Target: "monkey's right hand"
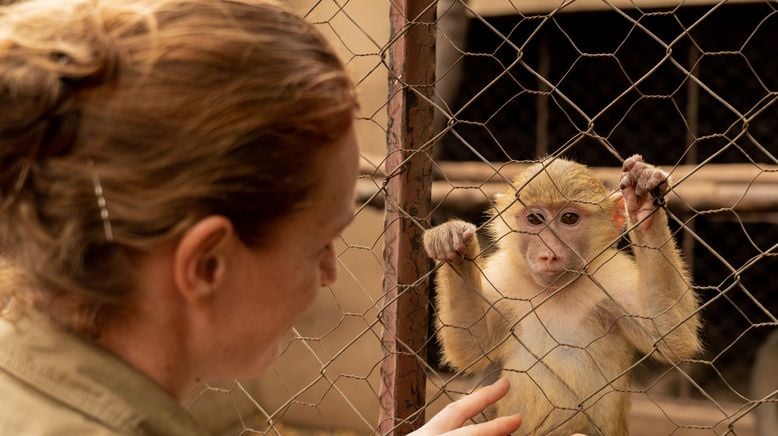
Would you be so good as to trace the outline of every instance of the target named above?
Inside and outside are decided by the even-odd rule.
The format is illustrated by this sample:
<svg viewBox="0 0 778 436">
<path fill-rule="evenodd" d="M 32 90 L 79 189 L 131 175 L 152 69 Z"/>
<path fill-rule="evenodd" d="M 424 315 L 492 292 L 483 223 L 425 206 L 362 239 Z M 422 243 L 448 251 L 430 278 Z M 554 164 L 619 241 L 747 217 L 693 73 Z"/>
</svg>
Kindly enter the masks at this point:
<svg viewBox="0 0 778 436">
<path fill-rule="evenodd" d="M 427 253 L 431 258 L 437 261 L 450 262 L 456 262 L 464 260 L 467 257 L 472 259 L 476 254 L 476 240 L 475 238 L 476 226 L 470 223 L 460 220 L 453 220 L 448 222 L 434 227 L 425 231 L 423 235 L 424 246 Z"/>
</svg>

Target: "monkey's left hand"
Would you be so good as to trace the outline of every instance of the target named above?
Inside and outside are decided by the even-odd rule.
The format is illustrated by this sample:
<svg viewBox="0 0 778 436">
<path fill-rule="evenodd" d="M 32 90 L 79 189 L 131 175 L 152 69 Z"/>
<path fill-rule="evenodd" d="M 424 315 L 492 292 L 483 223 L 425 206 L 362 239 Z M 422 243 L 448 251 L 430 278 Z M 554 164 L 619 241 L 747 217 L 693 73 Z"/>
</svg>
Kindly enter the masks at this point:
<svg viewBox="0 0 778 436">
<path fill-rule="evenodd" d="M 669 174 L 659 168 L 644 162 L 641 155 L 637 154 L 625 160 L 620 185 L 624 199 L 627 212 L 633 223 L 640 223 L 638 227 L 645 230 L 650 229 L 653 222 L 653 213 L 657 207 L 654 203 L 654 194 L 662 195 L 667 191 L 669 182 Z"/>
</svg>

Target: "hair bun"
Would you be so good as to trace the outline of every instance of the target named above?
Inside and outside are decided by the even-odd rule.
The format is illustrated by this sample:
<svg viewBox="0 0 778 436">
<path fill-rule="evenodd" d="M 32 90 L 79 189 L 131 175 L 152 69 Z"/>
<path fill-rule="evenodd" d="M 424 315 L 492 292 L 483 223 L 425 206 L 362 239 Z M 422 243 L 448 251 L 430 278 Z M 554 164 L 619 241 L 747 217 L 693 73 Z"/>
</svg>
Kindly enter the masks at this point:
<svg viewBox="0 0 778 436">
<path fill-rule="evenodd" d="M 45 8 L 22 2 L 5 8 L 0 17 L 0 91 L 0 192 L 7 192 L 5 183 L 9 173 L 19 172 L 19 160 L 36 161 L 68 153 L 78 133 L 79 108 L 76 99 L 81 89 L 98 86 L 114 74 L 117 57 L 116 51 L 89 2 L 60 3 L 51 1 Z M 62 8 L 55 12 L 51 8 Z"/>
<path fill-rule="evenodd" d="M 46 122 L 49 117 L 61 115 L 59 108 L 65 99 L 65 90 L 58 72 L 35 67 L 31 63 L 20 60 L 5 60 L 0 57 L 0 107 L 11 109 L 0 112 L 0 141 L 5 142 L 19 136 L 28 136 L 36 130 L 36 125 L 42 122 Z"/>
<path fill-rule="evenodd" d="M 0 192 L 3 198 L 2 204 L 12 201 L 24 187 L 31 165 L 52 152 L 59 153 L 72 144 L 72 139 L 77 128 L 73 120 L 78 116 L 63 114 L 67 92 L 56 71 L 37 68 L 26 62 L 0 55 Z M 68 126 L 69 139 L 65 140 L 63 136 L 51 134 L 63 126 Z"/>
</svg>

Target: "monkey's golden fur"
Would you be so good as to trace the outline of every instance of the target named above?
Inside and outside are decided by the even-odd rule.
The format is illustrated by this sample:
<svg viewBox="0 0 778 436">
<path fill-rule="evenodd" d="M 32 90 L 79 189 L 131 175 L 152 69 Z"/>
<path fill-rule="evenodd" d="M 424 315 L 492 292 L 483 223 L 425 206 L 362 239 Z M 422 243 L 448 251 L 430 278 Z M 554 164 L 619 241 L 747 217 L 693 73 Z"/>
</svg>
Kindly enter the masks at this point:
<svg viewBox="0 0 778 436">
<path fill-rule="evenodd" d="M 524 421 L 518 434 L 541 434 L 568 435 L 579 431 L 590 435 L 627 435 L 629 375 L 637 353 L 672 362 L 691 357 L 699 350 L 697 301 L 684 265 L 669 230 L 664 209 L 646 211 L 651 199 L 644 195 L 636 202 L 634 192 L 653 189 L 654 185 L 637 187 L 635 174 L 625 192 L 629 233 L 633 244 L 634 258 L 613 247 L 624 215 L 623 206 L 584 165 L 556 158 L 533 166 L 517 177 L 498 203 L 489 230 L 497 251 L 483 260 L 473 225 L 454 220 L 426 232 L 424 245 L 433 258 L 446 261 L 437 272 L 438 335 L 446 362 L 460 371 L 476 373 L 486 370 L 491 362 L 497 362 L 512 385 L 508 395 L 496 404 L 498 416 L 521 412 Z M 549 255 L 554 262 L 565 262 L 556 282 L 541 285 L 536 277 L 545 277 Z M 544 216 L 547 225 L 534 228 L 525 221 L 529 208 Z M 558 216 L 569 211 L 581 217 L 575 225 L 557 224 Z M 637 156 L 630 161 L 648 169 L 665 178 L 666 174 L 645 164 Z M 465 257 L 452 260 L 452 248 Z"/>
</svg>

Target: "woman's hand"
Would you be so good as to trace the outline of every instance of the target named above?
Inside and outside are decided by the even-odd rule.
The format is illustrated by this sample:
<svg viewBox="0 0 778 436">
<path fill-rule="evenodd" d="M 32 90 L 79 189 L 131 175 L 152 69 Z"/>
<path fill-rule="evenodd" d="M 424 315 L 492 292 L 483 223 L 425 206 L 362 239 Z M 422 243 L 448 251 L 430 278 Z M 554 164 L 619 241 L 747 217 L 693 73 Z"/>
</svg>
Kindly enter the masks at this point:
<svg viewBox="0 0 778 436">
<path fill-rule="evenodd" d="M 495 435 L 506 436 L 518 429 L 521 423 L 521 416 L 517 414 L 498 418 L 487 422 L 462 426 L 467 420 L 480 413 L 488 406 L 494 403 L 505 395 L 509 388 L 509 382 L 503 378 L 491 385 L 480 389 L 448 405 L 418 430 L 412 433 L 413 436 L 444 435 L 451 436 L 466 435 L 490 436 Z"/>
</svg>

